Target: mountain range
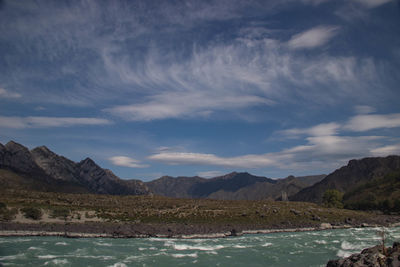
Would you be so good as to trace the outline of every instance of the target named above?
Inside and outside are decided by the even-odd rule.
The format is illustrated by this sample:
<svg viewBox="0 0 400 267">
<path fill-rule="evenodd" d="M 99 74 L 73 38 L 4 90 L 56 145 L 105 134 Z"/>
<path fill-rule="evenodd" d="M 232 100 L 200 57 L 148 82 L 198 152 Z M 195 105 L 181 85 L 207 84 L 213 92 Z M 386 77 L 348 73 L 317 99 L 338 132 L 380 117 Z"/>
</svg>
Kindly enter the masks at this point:
<svg viewBox="0 0 400 267">
<path fill-rule="evenodd" d="M 252 175 L 246 172 L 241 173 L 233 172 L 225 175 L 208 179 L 199 177 L 175 177 L 165 176 L 160 178 L 146 183 L 150 190 L 156 194 L 170 197 L 183 198 L 205 198 L 231 200 L 237 200 L 241 199 L 250 200 L 271 199 L 276 200 L 281 199 L 283 194 L 289 197 L 303 189 L 323 179 L 326 175 L 321 175 L 298 177 L 290 176 L 283 179 L 272 179 L 264 177 Z"/>
<path fill-rule="evenodd" d="M 43 145 L 31 150 L 15 142 L 11 141 L 4 145 L 0 144 L 0 181 L 3 188 L 14 188 L 30 190 L 63 192 L 72 193 L 88 193 L 118 195 L 146 195 L 153 194 L 177 198 L 205 198 L 231 200 L 258 200 L 263 199 L 301 201 L 321 203 L 324 192 L 329 189 L 336 189 L 345 193 L 346 199 L 351 199 L 351 192 L 361 192 L 360 187 L 371 191 L 371 181 L 384 181 L 388 184 L 386 176 L 400 171 L 400 156 L 376 157 L 350 161 L 347 165 L 340 168 L 328 175 L 318 175 L 298 177 L 291 176 L 281 179 L 273 179 L 265 177 L 252 175 L 246 172 L 239 173 L 235 172 L 213 178 L 191 177 L 175 177 L 165 176 L 149 182 L 143 182 L 139 180 L 125 180 L 118 177 L 109 170 L 102 168 L 89 158 L 76 162 L 70 160 L 53 152 Z M 384 199 L 384 195 L 375 195 L 376 199 Z"/>
</svg>

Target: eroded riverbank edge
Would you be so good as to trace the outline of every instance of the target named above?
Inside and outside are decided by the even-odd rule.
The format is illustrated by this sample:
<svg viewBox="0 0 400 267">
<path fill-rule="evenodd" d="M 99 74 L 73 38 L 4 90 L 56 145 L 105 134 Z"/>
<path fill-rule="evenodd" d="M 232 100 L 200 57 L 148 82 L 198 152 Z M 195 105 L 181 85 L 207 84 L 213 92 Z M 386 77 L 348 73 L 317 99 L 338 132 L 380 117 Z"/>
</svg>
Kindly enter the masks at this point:
<svg viewBox="0 0 400 267">
<path fill-rule="evenodd" d="M 196 239 L 225 238 L 253 234 L 267 234 L 287 232 L 300 232 L 319 231 L 335 229 L 365 228 L 370 227 L 400 227 L 400 221 L 382 224 L 372 224 L 364 223 L 356 225 L 332 225 L 329 223 L 322 223 L 318 226 L 308 227 L 282 228 L 261 228 L 236 225 L 227 225 L 223 226 L 217 225 L 191 225 L 169 224 L 95 224 L 91 223 L 85 224 L 31 224 L 9 223 L 0 223 L 0 237 L 7 237 L 48 236 L 56 236 L 70 238 L 153 238 Z"/>
</svg>

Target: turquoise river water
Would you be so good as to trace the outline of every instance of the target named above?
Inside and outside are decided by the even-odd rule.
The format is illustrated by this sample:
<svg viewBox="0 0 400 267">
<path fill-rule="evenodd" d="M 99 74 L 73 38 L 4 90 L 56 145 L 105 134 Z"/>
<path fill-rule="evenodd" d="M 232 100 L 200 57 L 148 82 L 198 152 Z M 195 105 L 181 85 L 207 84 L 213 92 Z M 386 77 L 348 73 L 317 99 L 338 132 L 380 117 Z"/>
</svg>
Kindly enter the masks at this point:
<svg viewBox="0 0 400 267">
<path fill-rule="evenodd" d="M 359 229 L 343 229 L 307 232 L 293 232 L 258 235 L 246 235 L 238 237 L 214 239 L 191 239 L 187 240 L 179 239 L 153 238 L 127 239 L 95 238 L 87 238 L 75 239 L 59 237 L 6 237 L 0 238 L 0 266 L 121 266 L 185 266 L 189 265 L 206 266 L 325 266 L 328 260 L 346 256 L 359 252 L 364 248 L 376 245 L 380 242 L 377 232 L 380 228 L 361 228 Z M 400 241 L 400 227 L 387 229 L 388 239 L 386 245 L 391 245 L 393 241 Z"/>
</svg>

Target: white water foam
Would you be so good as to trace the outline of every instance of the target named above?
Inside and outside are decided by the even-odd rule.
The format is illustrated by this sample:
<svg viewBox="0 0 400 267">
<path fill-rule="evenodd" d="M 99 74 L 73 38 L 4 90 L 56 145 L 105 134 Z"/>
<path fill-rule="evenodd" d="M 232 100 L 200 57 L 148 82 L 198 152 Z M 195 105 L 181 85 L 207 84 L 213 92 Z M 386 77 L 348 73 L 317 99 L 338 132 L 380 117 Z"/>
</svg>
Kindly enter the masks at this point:
<svg viewBox="0 0 400 267">
<path fill-rule="evenodd" d="M 327 244 L 327 241 L 323 240 L 315 240 L 314 242 L 318 244 Z"/>
<path fill-rule="evenodd" d="M 41 250 L 41 248 L 37 247 L 32 247 L 34 246 L 30 247 L 29 246 L 28 250 Z"/>
<path fill-rule="evenodd" d="M 231 247 L 236 248 L 249 248 L 253 246 L 247 246 L 239 245 L 235 245 Z"/>
<path fill-rule="evenodd" d="M 54 259 L 58 257 L 59 256 L 53 255 L 38 255 L 40 256 L 36 256 L 40 259 Z"/>
<path fill-rule="evenodd" d="M 195 246 L 183 244 L 172 244 L 172 247 L 176 250 L 194 250 L 207 251 L 218 250 L 226 247 L 222 245 L 210 246 Z"/>
<path fill-rule="evenodd" d="M 273 243 L 270 243 L 268 242 L 264 244 L 263 243 L 262 247 L 268 247 L 273 245 Z"/>
<path fill-rule="evenodd" d="M 171 254 L 172 257 L 176 258 L 180 258 L 189 257 L 196 258 L 198 257 L 197 253 L 193 253 L 191 254 Z"/>
<path fill-rule="evenodd" d="M 65 242 L 58 242 L 54 245 L 63 246 L 69 245 Z"/>
<path fill-rule="evenodd" d="M 0 260 L 13 260 L 20 259 L 26 256 L 25 255 L 24 253 L 20 253 L 22 254 L 11 255 L 0 257 Z"/>
<path fill-rule="evenodd" d="M 353 254 L 354 253 L 348 252 L 350 251 L 345 251 L 340 249 L 337 253 L 336 255 L 341 258 L 349 257 L 349 256 Z"/>
<path fill-rule="evenodd" d="M 121 262 L 118 262 L 112 265 L 109 265 L 109 267 L 127 267 L 127 265 Z"/>
<path fill-rule="evenodd" d="M 67 259 L 53 259 L 55 260 L 45 262 L 44 265 L 50 265 L 48 264 L 59 265 L 64 265 L 69 263 Z"/>
<path fill-rule="evenodd" d="M 113 245 L 110 243 L 96 242 L 94 242 L 94 244 L 100 246 L 105 246 L 110 247 Z"/>
</svg>

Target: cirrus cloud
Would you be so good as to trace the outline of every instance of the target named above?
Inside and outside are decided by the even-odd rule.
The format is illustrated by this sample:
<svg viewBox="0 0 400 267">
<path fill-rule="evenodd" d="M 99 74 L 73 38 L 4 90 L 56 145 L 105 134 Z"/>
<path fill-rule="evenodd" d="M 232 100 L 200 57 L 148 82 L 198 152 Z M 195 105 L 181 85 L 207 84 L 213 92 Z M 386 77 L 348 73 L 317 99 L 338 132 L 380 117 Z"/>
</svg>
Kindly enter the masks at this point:
<svg viewBox="0 0 400 267">
<path fill-rule="evenodd" d="M 113 123 L 106 119 L 99 118 L 61 117 L 32 116 L 25 117 L 11 116 L 0 116 L 0 128 L 12 128 L 16 129 L 33 128 L 63 127 L 81 126 L 88 125 L 86 126 L 101 125 L 108 125 Z"/>
</svg>

